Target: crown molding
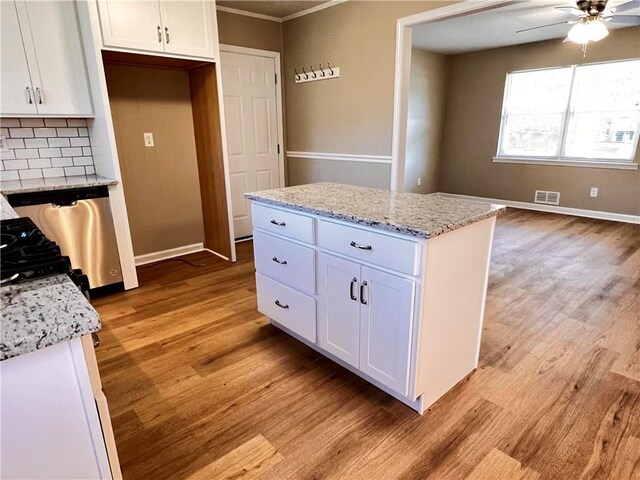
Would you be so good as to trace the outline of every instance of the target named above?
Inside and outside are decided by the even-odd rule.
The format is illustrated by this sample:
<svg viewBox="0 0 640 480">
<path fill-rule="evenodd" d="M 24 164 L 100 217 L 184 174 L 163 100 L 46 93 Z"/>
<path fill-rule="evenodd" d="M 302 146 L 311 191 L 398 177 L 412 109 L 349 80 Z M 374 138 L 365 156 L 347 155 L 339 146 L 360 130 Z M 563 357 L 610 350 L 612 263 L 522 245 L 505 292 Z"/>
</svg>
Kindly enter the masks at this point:
<svg viewBox="0 0 640 480">
<path fill-rule="evenodd" d="M 346 2 L 349 0 L 332 0 L 326 3 L 301 11 L 282 18 L 283 22 L 297 18 L 329 8 Z"/>
<path fill-rule="evenodd" d="M 247 11 L 223 6 L 216 5 L 216 10 L 228 13 L 245 16 L 251 17 L 274 22 L 281 23 L 283 22 L 283 19 L 276 17 Z"/>
</svg>

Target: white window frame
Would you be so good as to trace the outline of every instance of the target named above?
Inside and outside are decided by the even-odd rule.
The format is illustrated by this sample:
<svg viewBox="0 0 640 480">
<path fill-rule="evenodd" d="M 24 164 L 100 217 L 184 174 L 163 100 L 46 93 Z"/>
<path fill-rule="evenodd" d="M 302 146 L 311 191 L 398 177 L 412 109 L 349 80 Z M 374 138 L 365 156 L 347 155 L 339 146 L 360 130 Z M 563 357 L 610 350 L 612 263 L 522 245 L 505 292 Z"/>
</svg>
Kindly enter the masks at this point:
<svg viewBox="0 0 640 480">
<path fill-rule="evenodd" d="M 640 133 L 640 120 L 636 127 L 631 159 L 618 159 L 596 158 L 573 157 L 565 155 L 567 131 L 570 120 L 574 112 L 573 100 L 575 76 L 578 67 L 632 61 L 638 61 L 639 59 L 633 58 L 603 62 L 597 62 L 586 64 L 577 64 L 507 72 L 505 82 L 496 156 L 492 159 L 494 163 L 509 163 L 539 165 L 568 166 L 574 166 L 594 168 L 606 168 L 632 170 L 638 170 L 638 165 L 635 161 Z M 568 68 L 572 69 L 571 82 L 567 103 L 563 115 L 562 127 L 558 141 L 557 154 L 553 156 L 525 156 L 501 155 L 502 135 L 508 116 L 506 109 L 511 83 L 511 75 L 521 73 L 559 69 Z"/>
</svg>

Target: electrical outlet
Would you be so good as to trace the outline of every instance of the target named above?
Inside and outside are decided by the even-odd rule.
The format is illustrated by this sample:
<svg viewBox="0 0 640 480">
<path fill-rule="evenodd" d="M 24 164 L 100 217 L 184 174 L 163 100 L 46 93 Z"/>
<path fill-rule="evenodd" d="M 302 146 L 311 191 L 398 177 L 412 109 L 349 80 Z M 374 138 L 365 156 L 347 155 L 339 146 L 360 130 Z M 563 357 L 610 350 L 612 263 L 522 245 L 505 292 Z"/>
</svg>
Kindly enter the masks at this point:
<svg viewBox="0 0 640 480">
<path fill-rule="evenodd" d="M 590 197 L 597 197 L 598 195 L 598 188 L 596 187 L 592 187 L 590 190 Z"/>
<path fill-rule="evenodd" d="M 153 134 L 149 132 L 143 134 L 145 147 L 154 147 L 154 141 Z"/>
<path fill-rule="evenodd" d="M 421 177 L 417 177 L 417 186 L 420 186 L 421 184 Z"/>
<path fill-rule="evenodd" d="M 4 136 L 0 136 L 0 150 L 1 152 L 5 152 L 9 150 L 7 145 L 6 136 L 2 135 Z"/>
</svg>

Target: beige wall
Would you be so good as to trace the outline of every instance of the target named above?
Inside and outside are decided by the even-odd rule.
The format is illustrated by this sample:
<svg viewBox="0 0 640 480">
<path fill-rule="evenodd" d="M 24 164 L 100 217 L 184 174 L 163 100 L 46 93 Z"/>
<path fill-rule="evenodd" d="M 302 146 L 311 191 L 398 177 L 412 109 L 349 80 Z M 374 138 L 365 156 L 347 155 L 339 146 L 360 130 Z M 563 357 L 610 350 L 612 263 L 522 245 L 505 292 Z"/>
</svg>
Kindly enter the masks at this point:
<svg viewBox="0 0 640 480">
<path fill-rule="evenodd" d="M 219 11 L 217 11 L 217 15 L 219 38 L 220 44 L 225 44 L 265 50 L 282 52 L 282 23 Z"/>
<path fill-rule="evenodd" d="M 106 74 L 119 158 L 135 256 L 203 242 L 204 234 L 190 93 L 188 75 L 186 71 L 124 66 L 106 65 Z M 154 134 L 155 147 L 144 147 L 143 136 L 146 131 Z"/>
<path fill-rule="evenodd" d="M 638 57 L 640 53 L 640 27 L 612 31 L 610 36 L 601 42 L 589 45 L 586 58 L 582 58 L 581 47 L 555 40 L 452 56 L 450 62 L 441 181 L 441 191 L 517 201 L 532 202 L 535 189 L 561 191 L 561 206 L 637 215 L 640 214 L 640 172 L 619 170 L 552 166 L 536 166 L 492 163 L 492 157 L 496 154 L 505 78 L 508 71 Z M 599 187 L 598 198 L 589 198 L 589 187 Z M 636 155 L 636 162 L 640 161 L 640 150 Z"/>
<path fill-rule="evenodd" d="M 439 178 L 441 167 L 441 151 L 445 113 L 448 57 L 447 56 L 412 48 L 407 127 L 407 139 L 406 146 L 404 191 L 415 193 L 432 193 L 439 190 Z M 420 176 L 422 185 L 417 185 L 417 180 Z"/>
<path fill-rule="evenodd" d="M 351 1 L 283 23 L 284 53 L 285 108 L 287 119 L 286 142 L 288 151 L 374 155 L 391 156 L 395 53 L 396 22 L 398 18 L 447 5 L 454 2 L 423 1 L 419 2 L 391 1 Z M 383 185 L 388 188 L 390 180 L 390 168 L 386 165 L 332 161 L 330 167 L 332 176 L 345 182 L 355 176 L 362 185 Z M 293 69 L 326 63 L 340 67 L 340 78 L 331 80 L 300 84 L 294 84 Z M 301 178 L 308 182 L 318 180 L 325 161 L 288 158 L 289 183 L 293 184 Z"/>
</svg>

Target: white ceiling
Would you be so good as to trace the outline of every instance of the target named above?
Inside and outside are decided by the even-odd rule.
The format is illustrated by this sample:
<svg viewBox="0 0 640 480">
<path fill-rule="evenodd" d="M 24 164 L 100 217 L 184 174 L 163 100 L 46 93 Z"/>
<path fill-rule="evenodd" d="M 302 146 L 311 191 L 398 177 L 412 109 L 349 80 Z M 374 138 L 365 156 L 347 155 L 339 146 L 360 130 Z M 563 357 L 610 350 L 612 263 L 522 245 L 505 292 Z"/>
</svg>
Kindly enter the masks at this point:
<svg viewBox="0 0 640 480">
<path fill-rule="evenodd" d="M 571 0 L 528 0 L 480 13 L 463 16 L 452 19 L 413 27 L 412 42 L 414 47 L 438 53 L 455 54 L 566 37 L 571 25 L 558 25 L 526 32 L 515 33 L 519 30 L 576 18 L 570 14 L 559 11 L 553 7 L 575 5 Z M 610 0 L 609 8 L 626 2 L 627 0 Z M 640 14 L 640 2 L 638 2 L 638 8 L 624 12 L 624 14 Z M 626 25 L 608 23 L 607 27 L 611 29 L 628 27 Z"/>
<path fill-rule="evenodd" d="M 316 1 L 312 0 L 218 0 L 216 4 L 222 6 L 277 18 L 281 19 L 300 12 L 320 5 L 328 2 L 329 0 Z"/>
</svg>

